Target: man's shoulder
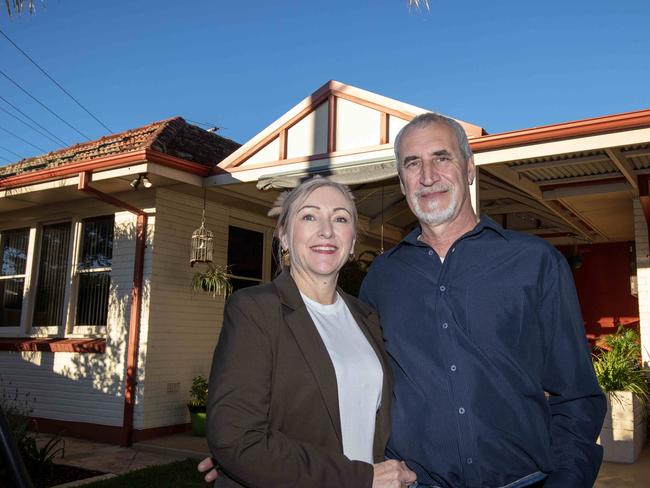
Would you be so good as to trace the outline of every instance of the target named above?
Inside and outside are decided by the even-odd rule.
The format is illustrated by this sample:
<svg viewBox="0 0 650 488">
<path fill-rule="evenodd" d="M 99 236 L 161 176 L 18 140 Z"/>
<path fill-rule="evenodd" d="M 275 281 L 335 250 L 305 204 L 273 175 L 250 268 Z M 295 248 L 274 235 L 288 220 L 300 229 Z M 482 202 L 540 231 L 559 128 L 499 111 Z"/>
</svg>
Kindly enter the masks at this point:
<svg viewBox="0 0 650 488">
<path fill-rule="evenodd" d="M 559 251 L 551 244 L 546 240 L 534 235 L 527 234 L 515 230 L 503 229 L 502 232 L 510 244 L 517 247 L 523 248 L 528 252 L 535 252 L 547 255 L 550 257 L 555 257 L 559 255 Z"/>
</svg>

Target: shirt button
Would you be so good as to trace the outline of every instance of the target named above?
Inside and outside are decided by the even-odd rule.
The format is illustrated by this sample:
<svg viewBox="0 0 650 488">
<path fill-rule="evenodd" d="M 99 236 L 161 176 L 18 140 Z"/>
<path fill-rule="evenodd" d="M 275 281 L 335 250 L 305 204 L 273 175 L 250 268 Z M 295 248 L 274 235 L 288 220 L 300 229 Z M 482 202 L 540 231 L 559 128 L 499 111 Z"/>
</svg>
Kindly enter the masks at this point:
<svg viewBox="0 0 650 488">
<path fill-rule="evenodd" d="M 434 250 L 429 250 L 428 253 L 429 256 L 432 256 L 434 252 L 432 251 Z"/>
<path fill-rule="evenodd" d="M 455 247 L 451 249 L 451 252 L 454 253 L 455 251 Z"/>
<path fill-rule="evenodd" d="M 462 407 L 461 406 L 458 410 L 459 414 L 461 415 L 465 414 L 465 409 Z"/>
<path fill-rule="evenodd" d="M 439 288 L 441 292 L 444 292 L 446 289 L 447 288 L 443 285 L 442 284 Z"/>
<path fill-rule="evenodd" d="M 456 371 L 457 368 L 456 365 L 451 365 L 450 369 L 452 372 Z"/>
<path fill-rule="evenodd" d="M 448 328 L 448 323 L 443 323 L 442 326 L 445 330 L 446 329 Z"/>
<path fill-rule="evenodd" d="M 473 463 L 473 459 L 471 458 L 467 458 L 466 460 L 467 464 L 471 464 Z"/>
</svg>

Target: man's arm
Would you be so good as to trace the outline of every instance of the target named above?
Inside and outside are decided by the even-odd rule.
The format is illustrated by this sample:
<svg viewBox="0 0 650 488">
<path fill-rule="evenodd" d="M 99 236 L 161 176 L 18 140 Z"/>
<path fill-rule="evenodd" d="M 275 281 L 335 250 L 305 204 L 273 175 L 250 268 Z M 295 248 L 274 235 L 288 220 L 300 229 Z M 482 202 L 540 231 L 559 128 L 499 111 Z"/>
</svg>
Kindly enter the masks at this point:
<svg viewBox="0 0 650 488">
<path fill-rule="evenodd" d="M 555 469 L 548 477 L 544 487 L 593 487 L 602 459 L 602 448 L 596 444 L 606 411 L 605 398 L 596 379 L 586 338 L 578 300 L 572 275 L 564 258 L 556 252 L 544 278 L 542 303 L 540 310 L 541 325 L 543 329 L 545 350 L 545 362 L 542 386 L 550 394 L 549 401 L 551 413 L 551 448 Z"/>
</svg>

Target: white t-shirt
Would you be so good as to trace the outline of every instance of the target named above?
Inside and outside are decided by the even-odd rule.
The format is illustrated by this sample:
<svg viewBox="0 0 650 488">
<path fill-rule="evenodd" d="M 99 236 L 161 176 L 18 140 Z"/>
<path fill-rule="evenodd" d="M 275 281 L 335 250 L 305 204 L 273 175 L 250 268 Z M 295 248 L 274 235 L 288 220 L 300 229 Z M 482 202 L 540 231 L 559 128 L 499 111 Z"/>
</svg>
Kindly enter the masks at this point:
<svg viewBox="0 0 650 488">
<path fill-rule="evenodd" d="M 325 305 L 317 302 L 300 293 L 326 347 L 335 370 L 337 382 L 343 449 L 345 455 L 351 460 L 362 461 L 373 464 L 373 449 L 376 413 L 380 405 L 383 379 L 383 373 L 379 359 L 355 320 L 344 301 L 337 293 L 335 304 Z"/>
</svg>

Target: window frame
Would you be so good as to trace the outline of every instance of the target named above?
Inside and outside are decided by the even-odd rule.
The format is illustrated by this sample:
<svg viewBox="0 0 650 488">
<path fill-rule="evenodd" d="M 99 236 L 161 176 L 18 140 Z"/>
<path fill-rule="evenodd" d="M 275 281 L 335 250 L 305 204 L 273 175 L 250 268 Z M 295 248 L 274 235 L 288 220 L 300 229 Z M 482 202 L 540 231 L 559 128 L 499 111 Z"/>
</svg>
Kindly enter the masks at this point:
<svg viewBox="0 0 650 488">
<path fill-rule="evenodd" d="M 230 244 L 229 239 L 229 231 L 231 226 L 238 227 L 242 229 L 261 233 L 263 237 L 262 242 L 262 278 L 260 279 L 241 275 L 237 275 L 230 273 L 228 275 L 231 279 L 235 279 L 254 282 L 257 284 L 262 284 L 271 281 L 271 269 L 272 249 L 269 247 L 272 242 L 273 230 L 265 225 L 237 218 L 229 217 L 226 229 L 226 260 L 227 262 L 228 250 Z M 229 261 L 226 265 L 230 266 Z"/>
<path fill-rule="evenodd" d="M 105 214 L 88 216 L 75 219 L 73 261 L 70 265 L 71 271 L 71 284 L 70 307 L 66 328 L 66 337 L 77 337 L 100 336 L 104 335 L 108 325 L 108 319 L 110 316 L 110 285 L 109 288 L 109 304 L 107 304 L 107 325 L 85 325 L 76 323 L 77 313 L 77 309 L 79 301 L 79 289 L 80 275 L 88 273 L 107 272 L 112 279 L 112 274 L 113 266 L 108 267 L 84 269 L 79 269 L 81 262 L 83 247 L 83 231 L 84 221 L 95 219 L 113 217 L 113 246 L 115 242 L 115 213 L 110 214 Z M 112 263 L 112 253 L 111 255 L 111 265 Z"/>
<path fill-rule="evenodd" d="M 15 327 L 0 327 L 0 337 L 9 337 L 26 335 L 25 327 L 26 319 L 30 313 L 31 301 L 31 284 L 33 265 L 34 248 L 36 236 L 36 229 L 32 226 L 28 224 L 23 226 L 4 226 L 0 228 L 0 250 L 2 249 L 3 233 L 13 231 L 27 229 L 28 233 L 27 256 L 25 266 L 25 273 L 22 275 L 16 275 L 0 277 L 3 280 L 19 277 L 23 277 L 23 292 L 19 326 Z"/>
</svg>

